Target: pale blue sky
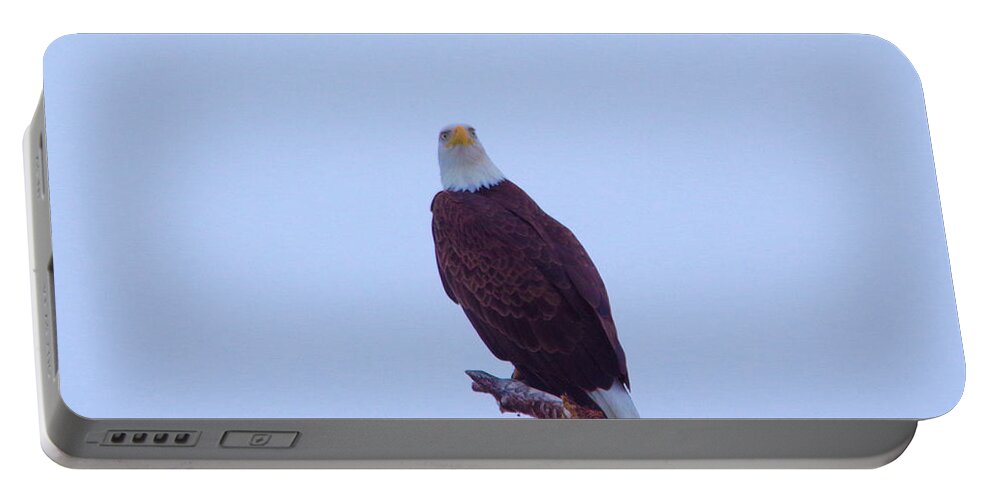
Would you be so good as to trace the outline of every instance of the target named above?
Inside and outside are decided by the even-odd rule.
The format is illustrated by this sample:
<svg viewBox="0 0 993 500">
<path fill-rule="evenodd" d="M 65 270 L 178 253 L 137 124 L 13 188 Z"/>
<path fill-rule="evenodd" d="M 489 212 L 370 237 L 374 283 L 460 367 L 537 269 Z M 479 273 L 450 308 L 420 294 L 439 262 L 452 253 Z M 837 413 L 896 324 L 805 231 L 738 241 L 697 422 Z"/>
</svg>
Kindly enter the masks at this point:
<svg viewBox="0 0 993 500">
<path fill-rule="evenodd" d="M 438 282 L 430 230 L 429 202 L 439 187 L 435 134 L 448 122 L 471 122 L 501 169 L 579 237 L 602 272 L 628 359 L 634 399 L 644 417 L 778 418 L 807 417 L 914 418 L 936 416 L 953 406 L 962 390 L 964 366 L 920 83 L 910 63 L 888 42 L 868 36 L 387 36 L 82 36 L 58 39 L 45 56 L 45 78 L 62 393 L 71 408 L 90 417 L 499 417 L 493 399 L 470 391 L 466 368 L 507 376 L 513 368 L 493 358 Z"/>
</svg>

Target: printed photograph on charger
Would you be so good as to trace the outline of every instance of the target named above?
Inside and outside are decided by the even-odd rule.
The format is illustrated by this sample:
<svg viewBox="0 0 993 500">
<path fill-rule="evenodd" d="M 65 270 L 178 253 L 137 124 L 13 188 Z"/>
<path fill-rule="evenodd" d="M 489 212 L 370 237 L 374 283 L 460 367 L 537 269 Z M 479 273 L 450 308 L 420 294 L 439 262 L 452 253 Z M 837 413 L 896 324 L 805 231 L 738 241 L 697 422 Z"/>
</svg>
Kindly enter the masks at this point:
<svg viewBox="0 0 993 500">
<path fill-rule="evenodd" d="M 263 36 L 75 36 L 56 40 L 45 56 L 45 91 L 51 200 L 61 396 L 73 411 L 91 418 L 923 418 L 940 415 L 959 400 L 952 381 L 963 378 L 959 337 L 932 332 L 958 329 L 919 79 L 910 64 L 889 42 L 865 36 L 809 37 L 806 43 L 783 43 L 779 36 L 727 37 L 552 36 L 284 37 L 277 44 Z"/>
</svg>

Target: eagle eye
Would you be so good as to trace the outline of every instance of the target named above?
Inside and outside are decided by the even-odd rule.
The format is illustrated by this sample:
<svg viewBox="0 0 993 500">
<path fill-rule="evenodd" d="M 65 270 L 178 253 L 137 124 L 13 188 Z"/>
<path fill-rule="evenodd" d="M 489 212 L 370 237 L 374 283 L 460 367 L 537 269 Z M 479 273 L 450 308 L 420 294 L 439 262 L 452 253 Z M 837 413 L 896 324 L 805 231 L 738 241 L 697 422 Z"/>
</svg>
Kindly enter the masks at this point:
<svg viewBox="0 0 993 500">
<path fill-rule="evenodd" d="M 441 141 L 447 141 L 450 135 L 450 132 L 448 131 L 445 131 L 441 132 L 439 137 Z"/>
</svg>

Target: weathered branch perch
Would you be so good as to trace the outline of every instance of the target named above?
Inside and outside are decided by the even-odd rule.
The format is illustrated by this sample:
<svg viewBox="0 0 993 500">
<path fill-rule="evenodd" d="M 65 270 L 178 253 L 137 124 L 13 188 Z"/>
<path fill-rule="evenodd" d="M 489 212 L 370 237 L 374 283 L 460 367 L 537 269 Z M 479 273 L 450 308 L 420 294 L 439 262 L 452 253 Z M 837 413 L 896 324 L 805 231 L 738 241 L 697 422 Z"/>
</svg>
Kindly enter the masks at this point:
<svg viewBox="0 0 993 500">
<path fill-rule="evenodd" d="M 472 379 L 472 391 L 490 394 L 497 402 L 501 413 L 515 413 L 528 415 L 540 419 L 599 418 L 604 418 L 604 414 L 597 409 L 588 408 L 571 403 L 569 400 L 535 389 L 520 381 L 512 379 L 502 379 L 483 371 L 475 370 L 467 370 L 466 374 Z"/>
</svg>

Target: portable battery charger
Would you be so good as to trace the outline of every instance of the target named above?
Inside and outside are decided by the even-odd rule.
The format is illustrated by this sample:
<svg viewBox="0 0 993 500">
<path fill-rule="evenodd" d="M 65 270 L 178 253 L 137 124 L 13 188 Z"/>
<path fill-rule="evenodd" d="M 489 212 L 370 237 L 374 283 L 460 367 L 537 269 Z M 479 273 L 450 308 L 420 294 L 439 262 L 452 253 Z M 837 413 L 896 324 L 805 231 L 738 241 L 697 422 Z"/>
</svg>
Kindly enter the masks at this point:
<svg viewBox="0 0 993 500">
<path fill-rule="evenodd" d="M 954 408 L 964 388 L 965 367 L 921 84 L 910 62 L 888 41 L 865 35 L 100 35 L 62 36 L 44 54 L 44 96 L 24 139 L 42 447 L 59 464 L 82 467 L 876 467 L 895 459 L 908 446 L 919 422 Z"/>
</svg>

